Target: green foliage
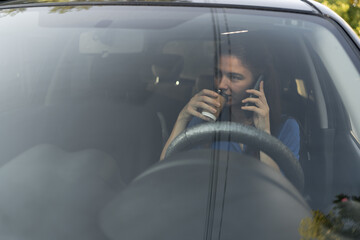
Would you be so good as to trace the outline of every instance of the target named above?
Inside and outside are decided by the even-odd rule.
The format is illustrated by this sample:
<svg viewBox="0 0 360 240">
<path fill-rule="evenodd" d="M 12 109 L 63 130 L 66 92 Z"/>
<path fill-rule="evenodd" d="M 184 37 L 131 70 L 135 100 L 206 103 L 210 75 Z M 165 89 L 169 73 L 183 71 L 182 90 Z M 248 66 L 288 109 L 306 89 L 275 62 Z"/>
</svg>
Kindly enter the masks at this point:
<svg viewBox="0 0 360 240">
<path fill-rule="evenodd" d="M 360 0 L 316 0 L 319 2 L 323 4 L 331 9 L 344 19 L 354 30 L 360 37 Z"/>
<path fill-rule="evenodd" d="M 50 13 L 57 13 L 62 14 L 67 12 L 76 11 L 87 10 L 91 8 L 92 6 L 85 5 L 85 6 L 80 5 L 78 6 L 62 6 L 58 5 L 60 6 L 55 6 L 51 8 Z M 15 8 L 13 9 L 7 9 L 0 11 L 0 17 L 11 15 L 9 16 L 14 16 L 19 13 L 22 12 L 26 11 L 26 8 Z M 34 0 L 34 2 L 39 3 L 67 3 L 73 1 L 71 0 Z M 124 0 L 93 0 L 95 1 L 89 0 L 77 0 L 75 1 L 80 3 L 83 2 L 114 2 L 118 1 L 120 2 Z M 172 1 L 176 1 L 174 0 L 143 0 L 141 1 L 150 2 L 155 2 Z M 127 2 L 136 2 L 136 0 L 127 0 Z M 188 0 L 184 0 L 181 2 L 185 2 Z"/>
<path fill-rule="evenodd" d="M 354 196 L 350 197 L 346 195 L 342 194 L 337 196 L 333 203 L 334 203 L 333 207 L 327 215 L 317 210 L 312 212 L 312 218 L 306 218 L 301 221 L 299 228 L 299 232 L 301 236 L 301 240 L 330 240 L 353 239 L 360 239 L 360 198 Z"/>
</svg>

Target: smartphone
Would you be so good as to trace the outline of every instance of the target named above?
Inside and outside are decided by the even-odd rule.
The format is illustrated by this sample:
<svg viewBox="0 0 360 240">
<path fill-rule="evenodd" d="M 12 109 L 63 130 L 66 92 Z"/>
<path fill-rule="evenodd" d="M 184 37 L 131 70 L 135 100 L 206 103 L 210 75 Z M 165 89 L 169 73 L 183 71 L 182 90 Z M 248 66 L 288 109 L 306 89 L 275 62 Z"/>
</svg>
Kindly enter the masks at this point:
<svg viewBox="0 0 360 240">
<path fill-rule="evenodd" d="M 264 78 L 263 75 L 260 75 L 257 79 L 252 89 L 258 90 L 259 92 L 260 88 L 260 82 L 263 81 Z M 244 106 L 255 106 L 255 104 L 251 102 L 246 102 Z M 253 112 L 251 111 L 245 111 L 246 115 L 249 117 L 253 115 Z M 251 94 L 247 97 L 250 98 L 257 98 L 257 96 L 253 94 Z"/>
</svg>

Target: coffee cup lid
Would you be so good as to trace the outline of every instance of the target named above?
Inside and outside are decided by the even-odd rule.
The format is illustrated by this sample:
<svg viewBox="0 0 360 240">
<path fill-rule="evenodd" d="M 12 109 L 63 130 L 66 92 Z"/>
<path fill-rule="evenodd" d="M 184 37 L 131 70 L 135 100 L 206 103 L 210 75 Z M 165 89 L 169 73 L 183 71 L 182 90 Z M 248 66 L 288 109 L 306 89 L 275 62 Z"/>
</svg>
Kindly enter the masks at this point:
<svg viewBox="0 0 360 240">
<path fill-rule="evenodd" d="M 219 95 L 223 96 L 226 100 L 227 102 L 228 98 L 228 95 L 224 93 L 225 92 L 221 89 L 217 89 L 217 91 L 216 91 Z"/>
</svg>

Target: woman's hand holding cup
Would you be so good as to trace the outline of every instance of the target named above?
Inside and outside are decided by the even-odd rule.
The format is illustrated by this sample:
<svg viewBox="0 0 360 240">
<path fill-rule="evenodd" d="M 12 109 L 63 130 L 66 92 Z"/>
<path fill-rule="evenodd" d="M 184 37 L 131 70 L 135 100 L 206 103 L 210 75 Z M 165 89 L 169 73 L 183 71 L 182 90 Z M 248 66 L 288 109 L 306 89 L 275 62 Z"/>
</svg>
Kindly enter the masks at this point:
<svg viewBox="0 0 360 240">
<path fill-rule="evenodd" d="M 225 97 L 222 96 L 214 91 L 206 89 L 204 89 L 193 96 L 186 106 L 182 110 L 179 115 L 178 120 L 189 122 L 193 116 L 200 118 L 206 121 L 215 121 L 219 115 L 225 103 Z"/>
</svg>

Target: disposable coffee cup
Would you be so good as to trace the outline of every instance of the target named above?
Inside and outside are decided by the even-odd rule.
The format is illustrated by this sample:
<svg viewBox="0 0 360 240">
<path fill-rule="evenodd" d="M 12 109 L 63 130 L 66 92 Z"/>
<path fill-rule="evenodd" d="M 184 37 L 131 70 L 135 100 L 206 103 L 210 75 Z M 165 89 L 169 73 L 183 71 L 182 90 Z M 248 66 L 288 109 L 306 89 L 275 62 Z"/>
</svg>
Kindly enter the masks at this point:
<svg viewBox="0 0 360 240">
<path fill-rule="evenodd" d="M 217 98 L 215 100 L 219 102 L 220 103 L 220 107 L 212 106 L 217 110 L 216 113 L 211 113 L 205 110 L 204 110 L 201 112 L 202 114 L 203 115 L 210 118 L 211 120 L 216 121 L 220 114 L 224 106 L 226 101 L 226 97 L 225 96 L 222 92 L 221 90 L 217 90 L 217 91 L 219 94 Z"/>
</svg>

